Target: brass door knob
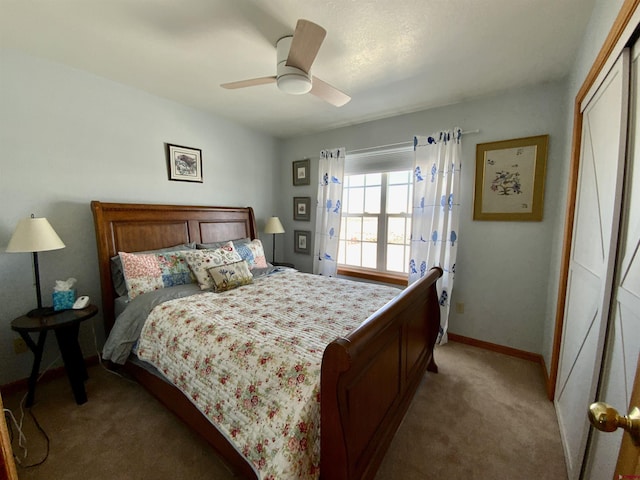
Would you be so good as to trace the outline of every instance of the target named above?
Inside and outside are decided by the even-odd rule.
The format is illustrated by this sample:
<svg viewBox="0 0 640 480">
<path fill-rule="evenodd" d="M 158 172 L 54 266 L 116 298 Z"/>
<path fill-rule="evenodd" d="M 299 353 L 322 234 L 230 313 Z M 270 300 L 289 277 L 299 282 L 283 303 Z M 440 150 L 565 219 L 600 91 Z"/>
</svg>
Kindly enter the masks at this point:
<svg viewBox="0 0 640 480">
<path fill-rule="evenodd" d="M 618 428 L 622 428 L 629 433 L 635 446 L 640 446 L 640 408 L 634 406 L 629 414 L 625 416 L 620 416 L 617 410 L 611 406 L 603 402 L 597 402 L 590 405 L 588 415 L 591 424 L 600 431 L 609 432 L 613 432 Z"/>
</svg>

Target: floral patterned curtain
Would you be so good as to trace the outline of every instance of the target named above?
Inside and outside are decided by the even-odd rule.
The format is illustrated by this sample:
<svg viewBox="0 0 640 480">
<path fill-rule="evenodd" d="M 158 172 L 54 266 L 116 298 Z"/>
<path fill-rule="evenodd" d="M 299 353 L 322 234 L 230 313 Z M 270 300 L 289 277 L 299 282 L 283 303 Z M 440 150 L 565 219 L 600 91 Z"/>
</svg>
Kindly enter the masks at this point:
<svg viewBox="0 0 640 480">
<path fill-rule="evenodd" d="M 412 218 L 411 252 L 409 270 L 409 285 L 420 278 L 432 267 L 439 266 L 443 269 L 444 273 L 437 283 L 441 313 L 441 326 L 437 341 L 440 345 L 446 343 L 451 294 L 454 281 L 460 209 L 459 202 L 459 189 L 461 165 L 461 129 L 456 127 L 451 131 L 438 132 L 429 137 L 419 136 L 414 137 L 414 198 Z"/>
<path fill-rule="evenodd" d="M 316 216 L 314 273 L 327 276 L 335 276 L 337 272 L 338 241 L 340 233 L 343 183 L 345 156 L 345 148 L 337 148 L 320 152 L 319 173 L 319 184 L 317 197 Z"/>
</svg>

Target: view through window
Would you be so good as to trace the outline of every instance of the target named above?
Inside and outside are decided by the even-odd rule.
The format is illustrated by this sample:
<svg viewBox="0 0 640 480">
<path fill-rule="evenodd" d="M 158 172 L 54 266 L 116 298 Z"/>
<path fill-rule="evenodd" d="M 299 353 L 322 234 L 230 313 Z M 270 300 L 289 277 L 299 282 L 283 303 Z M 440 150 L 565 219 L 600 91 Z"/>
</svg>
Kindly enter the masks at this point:
<svg viewBox="0 0 640 480">
<path fill-rule="evenodd" d="M 338 264 L 375 270 L 382 273 L 408 273 L 410 249 L 412 199 L 413 195 L 412 172 L 409 168 L 397 171 L 371 172 L 345 175 L 343 187 L 343 202 Z"/>
</svg>

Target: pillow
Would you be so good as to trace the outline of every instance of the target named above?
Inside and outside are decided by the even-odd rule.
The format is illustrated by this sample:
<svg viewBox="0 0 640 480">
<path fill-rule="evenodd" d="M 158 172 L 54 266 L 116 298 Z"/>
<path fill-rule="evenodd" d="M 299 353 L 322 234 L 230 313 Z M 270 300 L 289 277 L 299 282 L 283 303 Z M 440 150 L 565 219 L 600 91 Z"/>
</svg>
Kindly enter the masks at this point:
<svg viewBox="0 0 640 480">
<path fill-rule="evenodd" d="M 124 276 L 129 298 L 132 299 L 139 295 L 147 292 L 177 285 L 193 283 L 190 270 L 182 251 L 162 253 L 153 253 L 147 254 L 119 252 L 119 256 L 122 263 Z"/>
<path fill-rule="evenodd" d="M 119 255 L 110 258 L 112 281 L 116 292 L 118 296 L 124 296 L 128 294 L 127 288 L 123 272 L 122 265 Z M 184 250 L 187 249 L 195 249 L 196 247 L 195 241 L 187 244 L 181 244 L 170 247 L 160 249 L 137 252 L 134 253 L 160 253 Z"/>
<path fill-rule="evenodd" d="M 245 260 L 225 265 L 221 265 L 209 268 L 208 272 L 213 282 L 213 290 L 216 292 L 221 292 L 233 289 L 253 282 L 253 277 Z"/>
<path fill-rule="evenodd" d="M 254 279 L 263 277 L 268 275 L 272 273 L 275 269 L 275 267 L 270 264 L 269 263 L 267 268 L 255 268 L 250 270 L 251 273 Z"/>
<path fill-rule="evenodd" d="M 189 267 L 197 279 L 201 289 L 206 289 L 214 287 L 213 281 L 207 270 L 215 266 L 225 265 L 237 262 L 242 261 L 241 257 L 235 249 L 232 242 L 228 242 L 223 246 L 214 250 L 196 250 L 184 252 L 185 257 Z"/>
<path fill-rule="evenodd" d="M 268 267 L 262 244 L 258 238 L 245 244 L 237 244 L 236 241 L 233 242 L 236 249 L 244 261 L 245 260 L 248 264 L 250 269 L 261 268 L 266 268 Z"/>
<path fill-rule="evenodd" d="M 224 241 L 215 242 L 209 243 L 196 243 L 196 249 L 215 249 L 219 248 L 223 246 L 231 240 L 226 240 Z M 240 239 L 236 239 L 232 240 L 236 248 L 241 244 L 251 243 L 251 238 L 242 238 Z"/>
</svg>

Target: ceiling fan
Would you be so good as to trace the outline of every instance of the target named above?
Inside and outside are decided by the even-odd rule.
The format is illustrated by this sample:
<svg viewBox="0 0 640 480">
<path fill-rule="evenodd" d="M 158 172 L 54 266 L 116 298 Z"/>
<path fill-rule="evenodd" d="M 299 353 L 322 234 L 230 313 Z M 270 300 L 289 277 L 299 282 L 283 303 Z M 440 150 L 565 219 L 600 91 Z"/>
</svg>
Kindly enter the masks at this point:
<svg viewBox="0 0 640 480">
<path fill-rule="evenodd" d="M 277 75 L 226 83 L 220 86 L 227 89 L 236 89 L 272 83 L 276 83 L 278 88 L 285 93 L 297 95 L 309 93 L 337 107 L 342 106 L 350 101 L 350 97 L 334 87 L 312 75 L 310 71 L 312 65 L 326 35 L 326 30 L 313 22 L 299 18 L 293 35 L 286 36 L 278 40 L 276 44 L 277 52 Z"/>
</svg>

